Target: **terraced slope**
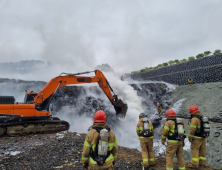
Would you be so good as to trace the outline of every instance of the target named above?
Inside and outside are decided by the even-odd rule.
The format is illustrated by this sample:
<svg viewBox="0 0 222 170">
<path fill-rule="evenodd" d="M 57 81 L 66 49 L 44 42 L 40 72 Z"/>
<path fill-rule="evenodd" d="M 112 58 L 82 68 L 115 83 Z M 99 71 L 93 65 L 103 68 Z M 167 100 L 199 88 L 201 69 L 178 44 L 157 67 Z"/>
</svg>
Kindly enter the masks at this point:
<svg viewBox="0 0 222 170">
<path fill-rule="evenodd" d="M 194 85 L 195 84 L 204 83 L 214 82 L 218 82 L 222 81 L 222 54 L 218 55 L 212 56 L 202 58 L 187 62 L 173 65 L 171 66 L 163 67 L 159 69 L 149 71 L 141 73 L 131 75 L 131 78 L 135 80 L 148 80 L 163 81 L 174 84 L 180 85 L 184 85 L 188 84 L 188 79 L 192 77 Z"/>
</svg>

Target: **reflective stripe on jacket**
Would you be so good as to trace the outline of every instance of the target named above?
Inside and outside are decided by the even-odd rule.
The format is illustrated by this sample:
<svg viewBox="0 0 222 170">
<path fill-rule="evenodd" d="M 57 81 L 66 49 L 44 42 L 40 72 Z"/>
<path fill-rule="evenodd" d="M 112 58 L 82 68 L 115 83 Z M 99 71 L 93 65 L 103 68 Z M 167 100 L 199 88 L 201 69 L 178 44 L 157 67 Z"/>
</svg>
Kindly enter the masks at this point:
<svg viewBox="0 0 222 170">
<path fill-rule="evenodd" d="M 81 159 L 81 162 L 84 164 L 89 162 L 94 165 L 98 165 L 97 164 L 90 156 L 90 152 L 91 150 L 95 151 L 96 146 L 99 134 L 95 129 L 93 129 L 89 131 L 86 137 L 84 142 L 83 151 Z M 116 137 L 113 131 L 111 129 L 109 133 L 108 151 L 111 153 L 106 160 L 104 166 L 111 161 L 113 162 L 117 157 L 118 144 L 117 141 Z M 104 128 L 108 126 L 106 123 L 98 123 L 96 124 L 101 125 L 97 127 L 101 127 Z"/>
<path fill-rule="evenodd" d="M 195 136 L 195 132 L 198 127 L 199 130 L 201 126 L 201 122 L 200 119 L 196 116 L 201 116 L 201 113 L 199 112 L 197 112 L 192 115 L 197 117 L 193 117 L 191 120 L 190 125 L 190 131 L 188 135 L 189 140 L 190 139 L 192 138 L 199 139 L 203 139 L 201 138 L 203 137 Z"/>
<path fill-rule="evenodd" d="M 168 118 L 163 128 L 162 133 L 161 141 L 164 143 L 165 143 L 167 137 L 168 138 L 170 136 L 172 136 L 175 132 L 175 127 L 176 129 L 175 124 L 174 118 L 175 119 L 177 118 L 175 117 L 171 117 L 169 118 Z M 172 140 L 168 140 L 169 143 L 182 143 L 183 141 Z"/>
<path fill-rule="evenodd" d="M 140 136 L 140 133 L 144 132 L 143 131 L 143 118 L 140 118 L 139 122 L 137 124 L 136 130 L 137 134 L 139 137 L 140 138 L 155 138 L 153 136 L 149 137 L 146 137 Z M 152 133 L 153 131 L 153 126 L 151 121 L 149 121 L 149 129 Z"/>
</svg>

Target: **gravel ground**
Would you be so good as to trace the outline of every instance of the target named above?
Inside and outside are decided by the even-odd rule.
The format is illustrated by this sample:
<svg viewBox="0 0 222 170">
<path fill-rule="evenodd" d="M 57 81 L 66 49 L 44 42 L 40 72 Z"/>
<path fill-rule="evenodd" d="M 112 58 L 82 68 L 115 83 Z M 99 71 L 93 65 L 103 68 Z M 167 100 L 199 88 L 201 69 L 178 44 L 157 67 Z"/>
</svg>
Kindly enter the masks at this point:
<svg viewBox="0 0 222 170">
<path fill-rule="evenodd" d="M 55 134 L 44 134 L 30 135 L 21 137 L 4 137 L 0 138 L 1 143 L 0 148 L 1 155 L 0 156 L 0 169 L 5 170 L 47 170 L 52 170 L 56 169 L 60 170 L 69 170 L 73 169 L 80 170 L 82 169 L 82 165 L 80 161 L 83 145 L 85 138 L 86 134 L 81 134 L 70 132 L 62 132 Z M 136 149 L 132 149 L 120 146 L 119 146 L 117 162 L 116 161 L 115 168 L 117 170 L 126 170 L 124 169 L 140 170 L 142 169 L 141 162 L 141 152 Z M 156 157 L 156 164 L 153 169 L 160 170 L 165 169 L 165 157 Z M 16 155 L 12 155 L 16 151 L 20 151 L 20 153 Z M 177 169 L 177 163 L 174 163 L 175 169 Z M 211 170 L 213 168 L 208 167 L 207 170 Z"/>
<path fill-rule="evenodd" d="M 197 105 L 199 109 L 202 114 L 211 118 L 217 117 L 222 118 L 222 107 L 221 103 L 222 99 L 222 96 L 220 92 L 222 91 L 222 82 L 218 82 L 214 83 L 195 84 L 191 86 L 187 85 L 181 86 L 177 86 L 175 92 L 174 90 L 173 96 L 172 105 L 181 99 L 185 98 L 186 99 L 183 103 L 181 109 L 179 112 L 179 114 L 191 115 L 189 113 L 189 107 L 193 105 Z"/>
<path fill-rule="evenodd" d="M 1 155 L 0 158 L 0 169 L 29 170 L 60 169 L 68 170 L 69 169 L 82 169 L 82 165 L 80 162 L 84 140 L 85 140 L 85 134 L 79 134 L 71 132 L 65 133 L 50 134 L 46 134 L 30 135 L 22 137 L 4 137 L 0 138 L 1 145 L 0 146 Z M 123 147 L 119 147 L 119 153 L 120 155 L 115 165 L 115 169 L 141 169 L 141 155 L 139 151 L 135 149 L 130 149 Z M 17 152 L 14 151 L 18 151 L 22 152 L 16 155 L 10 155 Z M 128 154 L 127 156 L 123 156 L 126 151 Z"/>
</svg>

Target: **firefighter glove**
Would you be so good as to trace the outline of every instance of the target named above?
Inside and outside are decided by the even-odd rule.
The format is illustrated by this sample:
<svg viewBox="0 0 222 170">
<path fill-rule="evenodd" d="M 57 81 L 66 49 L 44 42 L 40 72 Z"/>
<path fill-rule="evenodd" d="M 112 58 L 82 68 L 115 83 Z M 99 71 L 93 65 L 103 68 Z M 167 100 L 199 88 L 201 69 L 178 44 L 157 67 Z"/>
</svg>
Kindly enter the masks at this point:
<svg viewBox="0 0 222 170">
<path fill-rule="evenodd" d="M 161 141 L 162 145 L 165 145 L 165 141 Z"/>
</svg>

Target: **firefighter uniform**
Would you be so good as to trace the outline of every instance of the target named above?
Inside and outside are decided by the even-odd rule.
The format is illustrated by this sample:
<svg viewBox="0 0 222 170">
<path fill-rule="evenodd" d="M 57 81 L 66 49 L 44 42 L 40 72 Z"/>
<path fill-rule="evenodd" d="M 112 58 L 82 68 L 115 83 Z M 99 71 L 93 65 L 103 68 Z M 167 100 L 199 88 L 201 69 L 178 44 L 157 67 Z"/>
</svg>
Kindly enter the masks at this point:
<svg viewBox="0 0 222 170">
<path fill-rule="evenodd" d="M 193 79 L 191 78 L 187 80 L 189 81 L 188 82 L 190 86 L 192 85 L 193 81 Z"/>
<path fill-rule="evenodd" d="M 157 110 L 158 108 L 159 117 L 161 117 L 161 113 L 163 109 L 162 108 L 159 104 L 158 106 Z"/>
<path fill-rule="evenodd" d="M 153 138 L 154 138 L 153 136 L 149 137 L 144 137 L 139 135 L 142 133 L 143 129 L 143 118 L 140 118 L 136 129 L 138 137 L 139 136 L 141 148 L 143 163 L 142 163 L 144 167 L 148 167 L 149 165 L 153 166 L 155 162 L 155 158 L 153 150 Z M 149 123 L 149 128 L 152 133 L 153 133 L 153 126 L 150 120 Z"/>
<path fill-rule="evenodd" d="M 199 118 L 197 118 L 201 116 L 201 114 L 198 109 L 198 111 L 194 113 L 192 113 L 192 117 L 190 125 L 190 131 L 188 135 L 188 138 L 191 143 L 191 164 L 188 166 L 192 168 L 196 168 L 196 170 L 199 166 L 206 166 L 206 138 L 201 137 L 197 136 L 195 136 L 195 132 L 198 127 L 199 130 L 201 126 L 201 122 Z"/>
<path fill-rule="evenodd" d="M 111 130 L 109 131 L 108 150 L 110 153 L 102 166 L 99 166 L 95 160 L 91 157 L 91 151 L 95 151 L 98 140 L 99 133 L 95 129 L 91 129 L 88 133 L 86 137 L 84 142 L 83 151 L 81 159 L 81 161 L 83 164 L 84 169 L 93 170 L 113 170 L 114 168 L 114 164 L 117 157 L 118 146 L 116 137 L 113 131 Z M 92 128 L 107 128 L 108 126 L 106 122 L 95 122 L 95 117 L 94 122 Z M 96 117 L 96 113 L 95 116 Z"/>
<path fill-rule="evenodd" d="M 179 170 L 186 170 L 185 163 L 183 156 L 183 151 L 184 141 L 180 141 L 172 139 L 171 138 L 175 130 L 175 122 L 176 116 L 169 116 L 168 118 L 167 116 L 167 120 L 165 124 L 162 132 L 162 136 L 161 141 L 164 146 L 165 144 L 166 138 L 168 138 L 167 142 L 166 153 L 166 170 L 173 170 L 173 158 L 175 154 L 176 154 L 178 162 L 179 168 Z M 169 110 L 169 111 L 173 111 L 175 115 L 175 113 L 173 110 Z"/>
</svg>

